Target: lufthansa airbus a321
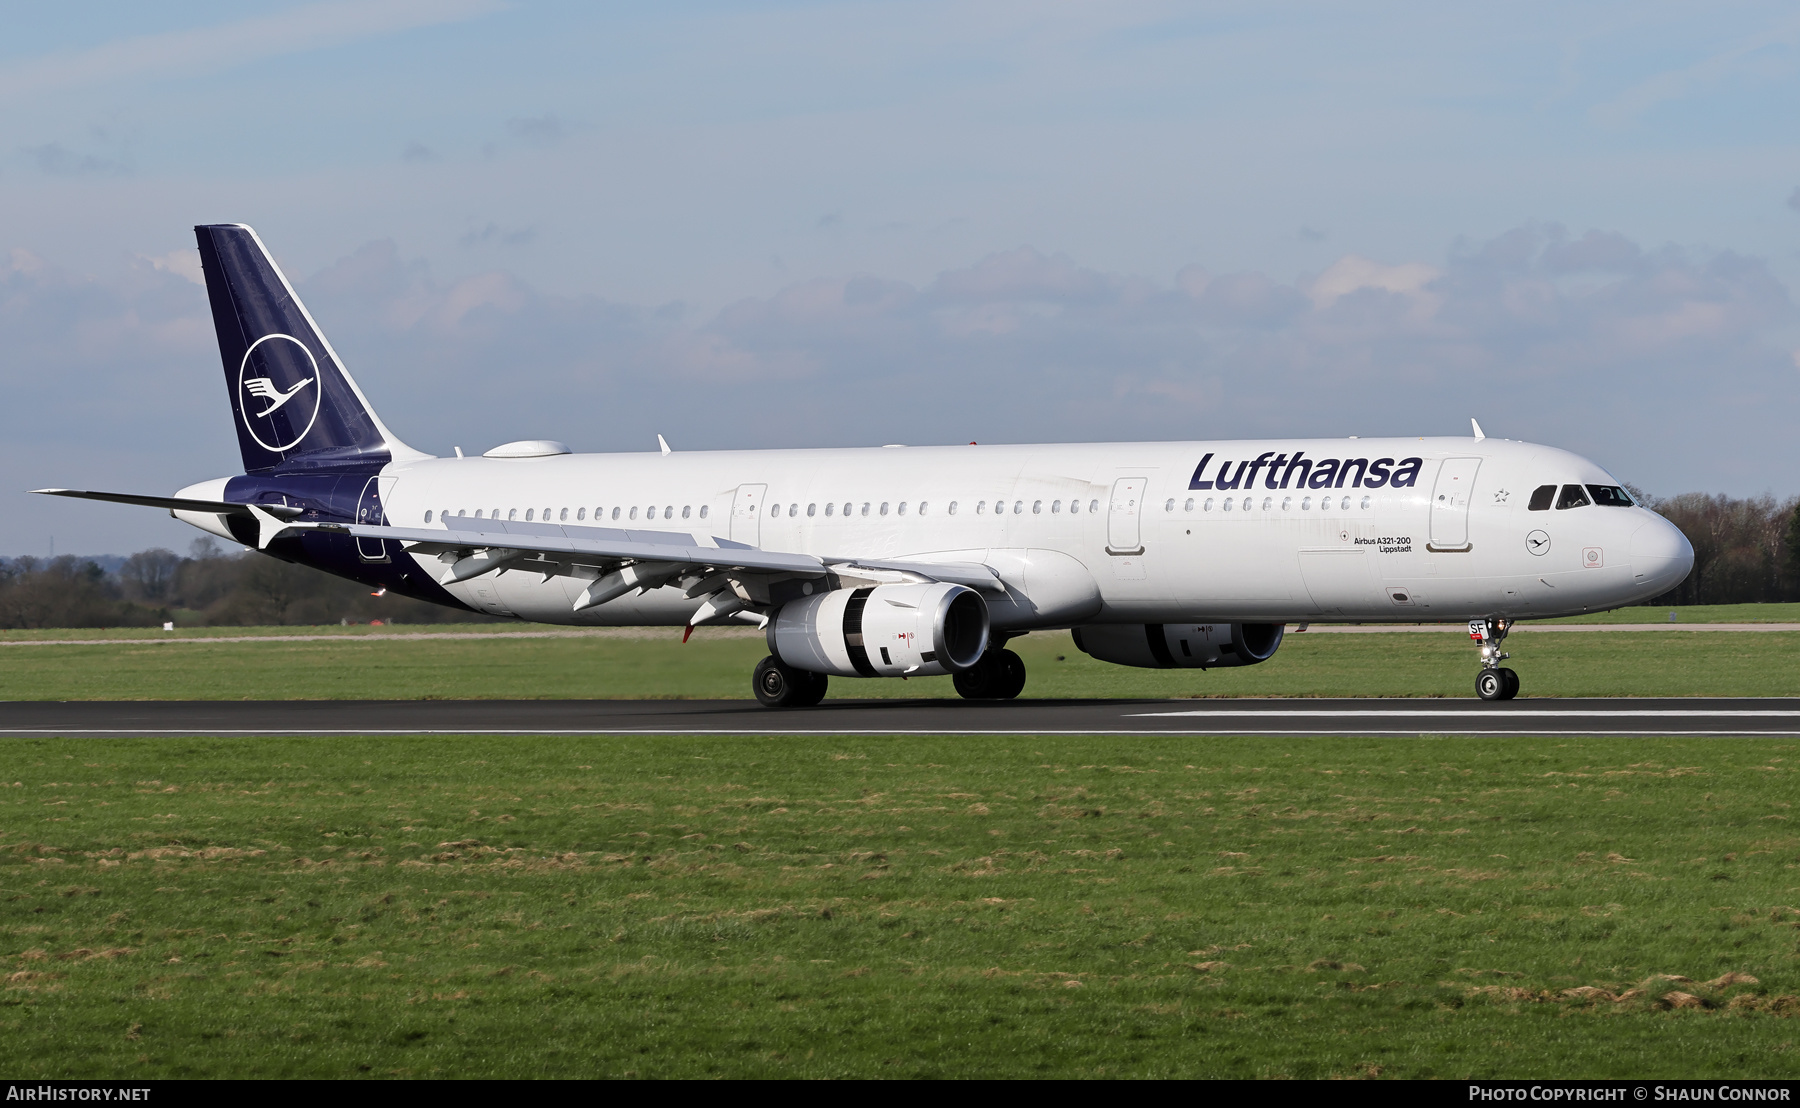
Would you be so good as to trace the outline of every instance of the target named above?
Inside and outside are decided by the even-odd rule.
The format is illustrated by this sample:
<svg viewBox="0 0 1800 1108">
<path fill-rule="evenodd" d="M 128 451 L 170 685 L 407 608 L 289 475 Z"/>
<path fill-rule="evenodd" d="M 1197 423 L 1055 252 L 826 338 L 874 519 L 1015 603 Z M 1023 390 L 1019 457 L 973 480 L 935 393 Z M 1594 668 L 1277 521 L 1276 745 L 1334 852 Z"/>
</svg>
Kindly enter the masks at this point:
<svg viewBox="0 0 1800 1108">
<path fill-rule="evenodd" d="M 765 630 L 770 653 L 753 673 L 754 694 L 767 706 L 817 705 L 831 676 L 862 678 L 950 675 L 965 698 L 1012 699 L 1026 686 L 1024 664 L 1005 642 L 1034 630 L 1071 629 L 1077 646 L 1098 659 L 1126 666 L 1201 669 L 1258 664 L 1275 654 L 1289 622 L 1467 622 L 1479 646 L 1478 695 L 1509 700 L 1520 687 L 1500 648 L 1513 621 L 1590 612 L 1647 601 L 1683 581 L 1694 554 L 1678 528 L 1643 508 L 1598 464 L 1558 448 L 1483 438 L 1329 439 L 683 452 L 576 454 L 557 441 L 508 442 L 477 457 L 438 458 L 404 445 L 378 417 L 253 230 L 239 224 L 195 228 L 245 472 L 194 484 L 169 497 L 57 489 L 37 492 L 166 508 L 184 522 L 265 553 L 407 596 L 503 617 L 571 626 L 749 624 Z"/>
</svg>

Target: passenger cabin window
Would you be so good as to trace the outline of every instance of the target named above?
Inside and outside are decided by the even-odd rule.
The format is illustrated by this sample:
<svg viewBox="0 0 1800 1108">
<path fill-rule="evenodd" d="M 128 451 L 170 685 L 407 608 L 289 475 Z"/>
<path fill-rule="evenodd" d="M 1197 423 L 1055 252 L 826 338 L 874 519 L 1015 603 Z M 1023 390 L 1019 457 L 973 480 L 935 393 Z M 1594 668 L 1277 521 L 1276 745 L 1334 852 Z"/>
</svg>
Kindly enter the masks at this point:
<svg viewBox="0 0 1800 1108">
<path fill-rule="evenodd" d="M 1195 507 L 1195 500 L 1192 498 L 1187 498 L 1184 504 L 1184 512 L 1192 512 Z"/>
<path fill-rule="evenodd" d="M 799 508 L 798 502 L 789 505 L 787 514 L 791 518 L 797 517 Z"/>
<path fill-rule="evenodd" d="M 1586 493 L 1581 485 L 1573 484 L 1563 485 L 1556 506 L 1558 510 L 1563 510 L 1585 506 L 1591 504 Z"/>
<path fill-rule="evenodd" d="M 474 518 L 479 519 L 483 518 L 483 510 L 477 508 Z"/>
<path fill-rule="evenodd" d="M 424 516 L 424 522 L 429 523 L 432 521 L 433 515 L 432 511 L 427 510 Z"/>
<path fill-rule="evenodd" d="M 706 519 L 708 515 L 708 505 L 701 505 L 699 512 L 699 518 Z"/>
<path fill-rule="evenodd" d="M 920 501 L 917 511 L 918 515 L 923 516 L 927 514 L 928 506 L 928 502 L 924 501 Z"/>
<path fill-rule="evenodd" d="M 1090 501 L 1087 509 L 1089 513 L 1094 513 L 1098 511 L 1099 506 L 1099 502 L 1096 498 Z"/>
<path fill-rule="evenodd" d="M 828 518 L 834 516 L 835 503 L 827 503 L 825 507 L 825 514 Z"/>
<path fill-rule="evenodd" d="M 1052 500 L 1051 510 L 1052 514 L 1059 514 L 1062 510 L 1062 500 Z"/>
<path fill-rule="evenodd" d="M 903 516 L 907 514 L 907 502 L 899 502 L 897 509 L 898 515 Z"/>
<path fill-rule="evenodd" d="M 1042 510 L 1042 500 L 1037 500 L 1033 502 L 1032 509 L 1033 514 L 1041 514 Z M 1173 501 L 1169 501 L 1172 507 Z"/>
<path fill-rule="evenodd" d="M 978 501 L 976 511 L 978 515 L 984 514 L 986 506 L 986 501 Z"/>
<path fill-rule="evenodd" d="M 948 504 L 947 513 L 953 516 L 957 513 L 958 506 L 958 502 L 953 501 Z"/>
<path fill-rule="evenodd" d="M 620 519 L 621 511 L 620 507 L 614 507 L 611 512 L 611 519 L 616 521 Z M 635 518 L 635 509 L 633 509 L 633 515 Z"/>
<path fill-rule="evenodd" d="M 568 521 L 568 508 L 562 508 L 559 512 L 559 521 Z"/>
<path fill-rule="evenodd" d="M 1590 484 L 1586 486 L 1593 498 L 1594 503 L 1599 506 L 1633 506 L 1634 502 L 1622 487 Z"/>
<path fill-rule="evenodd" d="M 889 511 L 889 502 L 882 502 L 879 511 L 880 515 L 884 517 L 888 515 Z"/>
<path fill-rule="evenodd" d="M 691 518 L 692 509 L 691 505 L 683 505 L 681 518 L 686 519 Z"/>
<path fill-rule="evenodd" d="M 1015 501 L 1013 508 L 1013 514 L 1022 514 L 1024 509 L 1023 500 L 1019 501 Z"/>
<path fill-rule="evenodd" d="M 1360 509 L 1367 511 L 1371 506 L 1372 498 L 1368 496 L 1363 496 L 1360 502 Z M 1345 501 L 1346 510 L 1348 506 L 1348 497 Z"/>
<path fill-rule="evenodd" d="M 1165 501 L 1165 512 L 1173 512 L 1175 508 L 1176 502 L 1174 498 L 1171 498 Z"/>
<path fill-rule="evenodd" d="M 630 509 L 629 516 L 630 519 L 635 520 L 638 515 L 638 508 L 634 506 Z M 616 514 L 616 508 L 615 510 L 615 516 Z"/>
<path fill-rule="evenodd" d="M 1551 509 L 1557 490 L 1557 486 L 1552 484 L 1537 487 L 1531 495 L 1528 506 L 1528 511 L 1543 511 Z"/>
<path fill-rule="evenodd" d="M 587 514 L 587 508 L 582 507 L 577 509 L 577 521 L 585 521 Z"/>
<path fill-rule="evenodd" d="M 860 513 L 863 517 L 867 517 L 871 506 L 869 502 L 864 502 L 861 506 Z"/>
</svg>

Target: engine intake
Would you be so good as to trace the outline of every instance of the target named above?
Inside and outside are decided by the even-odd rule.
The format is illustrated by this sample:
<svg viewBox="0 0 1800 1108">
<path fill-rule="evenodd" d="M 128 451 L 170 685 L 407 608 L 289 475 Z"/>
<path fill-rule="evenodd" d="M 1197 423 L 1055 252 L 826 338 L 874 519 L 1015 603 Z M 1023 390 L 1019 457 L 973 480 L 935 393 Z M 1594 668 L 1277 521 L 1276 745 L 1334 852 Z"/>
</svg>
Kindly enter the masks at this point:
<svg viewBox="0 0 1800 1108">
<path fill-rule="evenodd" d="M 1144 625 L 1097 625 L 1075 628 L 1072 633 L 1077 647 L 1094 657 L 1110 663 L 1143 668 L 1216 668 L 1252 665 L 1265 661 L 1275 653 L 1285 632 L 1285 624 L 1256 624 Z"/>
<path fill-rule="evenodd" d="M 987 606 L 979 594 L 965 586 L 941 583 L 902 584 L 835 590 L 783 605 L 766 632 L 771 652 L 788 665 L 812 672 L 854 677 L 932 676 L 959 673 L 974 666 L 988 647 L 989 625 Z"/>
</svg>

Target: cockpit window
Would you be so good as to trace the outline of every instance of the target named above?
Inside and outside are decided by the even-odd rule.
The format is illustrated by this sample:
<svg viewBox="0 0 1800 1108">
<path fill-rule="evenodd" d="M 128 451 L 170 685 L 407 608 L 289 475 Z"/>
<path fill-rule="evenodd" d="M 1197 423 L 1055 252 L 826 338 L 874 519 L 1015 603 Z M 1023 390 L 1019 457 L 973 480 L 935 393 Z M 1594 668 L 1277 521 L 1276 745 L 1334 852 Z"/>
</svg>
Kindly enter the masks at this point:
<svg viewBox="0 0 1800 1108">
<path fill-rule="evenodd" d="M 1556 505 L 1557 510 L 1562 510 L 1586 506 L 1590 504 L 1588 497 L 1582 486 L 1575 484 L 1567 484 L 1562 486 L 1561 492 Z"/>
<path fill-rule="evenodd" d="M 1591 484 L 1586 487 L 1591 494 L 1595 504 L 1602 506 L 1633 506 L 1633 501 L 1623 488 L 1616 486 L 1595 485 Z"/>
<path fill-rule="evenodd" d="M 1557 486 L 1552 484 L 1537 487 L 1532 494 L 1529 503 L 1529 511 L 1543 511 L 1551 509 L 1557 490 Z"/>
</svg>

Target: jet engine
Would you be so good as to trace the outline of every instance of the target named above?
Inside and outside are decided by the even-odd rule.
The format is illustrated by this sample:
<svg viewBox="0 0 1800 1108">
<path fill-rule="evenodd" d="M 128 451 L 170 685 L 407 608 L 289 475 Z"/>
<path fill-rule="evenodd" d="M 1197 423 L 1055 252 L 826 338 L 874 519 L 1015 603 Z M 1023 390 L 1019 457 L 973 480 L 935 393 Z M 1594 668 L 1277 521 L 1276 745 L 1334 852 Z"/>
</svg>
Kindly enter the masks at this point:
<svg viewBox="0 0 1800 1108">
<path fill-rule="evenodd" d="M 1276 652 L 1285 631 L 1285 624 L 1256 624 L 1144 625 L 1094 625 L 1075 628 L 1072 633 L 1077 646 L 1091 656 L 1110 663 L 1143 668 L 1214 668 L 1253 665 L 1267 660 Z"/>
<path fill-rule="evenodd" d="M 988 647 L 989 614 L 982 596 L 966 586 L 941 583 L 895 584 L 831 591 L 785 604 L 768 626 L 767 637 L 771 652 L 790 667 L 813 672 L 852 677 L 932 676 L 958 673 L 974 667 Z"/>
</svg>

